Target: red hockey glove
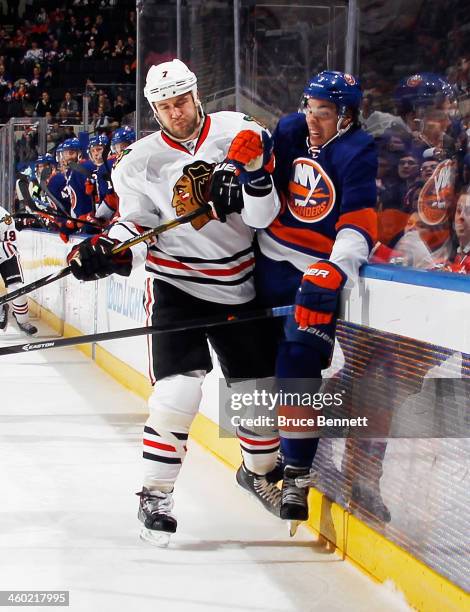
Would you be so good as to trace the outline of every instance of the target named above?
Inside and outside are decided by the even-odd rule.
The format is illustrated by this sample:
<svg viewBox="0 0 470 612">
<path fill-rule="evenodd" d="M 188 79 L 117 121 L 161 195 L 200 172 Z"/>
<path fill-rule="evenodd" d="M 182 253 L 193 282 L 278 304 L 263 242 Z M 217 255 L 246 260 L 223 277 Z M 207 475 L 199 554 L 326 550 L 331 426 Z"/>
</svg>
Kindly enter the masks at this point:
<svg viewBox="0 0 470 612">
<path fill-rule="evenodd" d="M 268 132 L 263 130 L 261 135 L 252 130 L 244 130 L 239 132 L 232 142 L 227 155 L 227 160 L 233 163 L 238 169 L 239 180 L 241 184 L 252 183 L 260 179 L 266 180 L 273 171 L 275 164 L 273 150 L 273 142 Z"/>
<path fill-rule="evenodd" d="M 95 180 L 91 178 L 87 178 L 85 181 L 85 193 L 90 196 L 94 195 L 95 191 Z"/>
<path fill-rule="evenodd" d="M 70 252 L 67 257 L 67 263 L 70 265 L 72 274 L 79 280 L 90 281 L 101 279 L 111 274 L 116 273 L 125 276 L 129 276 L 132 268 L 132 253 L 129 248 L 115 255 L 112 254 L 112 249 L 120 243 L 104 235 L 100 234 L 75 246 Z"/>
<path fill-rule="evenodd" d="M 337 308 L 340 292 L 346 282 L 347 278 L 340 268 L 331 262 L 323 260 L 309 266 L 304 275 L 296 297 L 295 319 L 300 328 L 330 323 Z"/>
</svg>

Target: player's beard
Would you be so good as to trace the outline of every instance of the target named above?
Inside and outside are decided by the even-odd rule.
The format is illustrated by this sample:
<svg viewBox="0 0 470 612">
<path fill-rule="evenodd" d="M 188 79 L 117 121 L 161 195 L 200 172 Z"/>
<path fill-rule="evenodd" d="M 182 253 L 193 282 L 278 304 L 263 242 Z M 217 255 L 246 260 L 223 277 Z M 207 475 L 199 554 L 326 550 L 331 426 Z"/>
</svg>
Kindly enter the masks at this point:
<svg viewBox="0 0 470 612">
<path fill-rule="evenodd" d="M 192 136 L 194 138 L 198 131 L 200 125 L 201 119 L 198 111 L 196 108 L 195 115 L 191 121 L 183 120 L 179 126 L 175 125 L 170 128 L 166 125 L 162 123 L 164 129 L 169 135 L 178 140 L 181 141 L 189 140 Z"/>
</svg>

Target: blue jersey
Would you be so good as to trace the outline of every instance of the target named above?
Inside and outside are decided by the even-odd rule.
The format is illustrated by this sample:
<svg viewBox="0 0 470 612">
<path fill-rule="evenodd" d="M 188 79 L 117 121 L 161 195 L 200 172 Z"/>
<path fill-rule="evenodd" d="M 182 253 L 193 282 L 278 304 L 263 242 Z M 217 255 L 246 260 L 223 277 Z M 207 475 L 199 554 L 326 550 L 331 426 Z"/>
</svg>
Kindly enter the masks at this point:
<svg viewBox="0 0 470 612">
<path fill-rule="evenodd" d="M 55 172 L 49 179 L 47 185 L 48 189 L 55 198 L 62 204 L 64 211 L 68 214 L 70 214 L 71 205 L 70 204 L 70 200 L 67 188 L 65 175 L 61 172 Z M 53 208 L 57 208 L 55 204 L 51 200 L 50 203 Z"/>
<path fill-rule="evenodd" d="M 286 260 L 302 271 L 318 259 L 328 259 L 339 231 L 344 228 L 351 228 L 363 235 L 371 248 L 375 241 L 377 232 L 376 201 L 376 186 L 377 158 L 373 138 L 360 129 L 354 127 L 322 148 L 317 154 L 311 154 L 307 141 L 308 133 L 305 116 L 299 112 L 280 119 L 273 135 L 276 164 L 274 175 L 274 182 L 281 199 L 281 212 L 269 227 L 258 234 L 260 247 L 264 254 L 277 261 Z"/>
<path fill-rule="evenodd" d="M 70 215 L 77 218 L 94 212 L 94 207 L 93 196 L 88 193 L 87 183 L 88 179 L 85 175 L 78 171 L 68 168 L 65 174 L 68 194 L 70 199 Z"/>
<path fill-rule="evenodd" d="M 106 195 L 114 193 L 111 178 L 111 173 L 114 163 L 114 159 L 115 158 L 111 157 L 98 167 L 96 173 L 96 181 L 97 199 L 100 203 L 104 200 Z"/>
</svg>

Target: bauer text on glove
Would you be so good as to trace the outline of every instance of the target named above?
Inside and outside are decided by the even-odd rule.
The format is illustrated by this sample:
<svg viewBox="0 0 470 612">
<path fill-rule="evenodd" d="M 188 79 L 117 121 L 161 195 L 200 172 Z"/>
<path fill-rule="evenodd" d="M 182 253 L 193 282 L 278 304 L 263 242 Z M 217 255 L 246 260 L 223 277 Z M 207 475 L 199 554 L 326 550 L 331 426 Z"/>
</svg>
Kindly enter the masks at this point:
<svg viewBox="0 0 470 612">
<path fill-rule="evenodd" d="M 338 266 L 329 261 L 322 260 L 309 266 L 304 274 L 301 284 L 297 292 L 296 299 L 295 319 L 300 328 L 330 323 L 337 309 L 340 292 L 347 280 L 346 276 Z"/>
<path fill-rule="evenodd" d="M 219 221 L 225 222 L 227 215 L 234 213 L 240 213 L 243 208 L 243 196 L 241 186 L 237 174 L 237 168 L 232 164 L 228 162 L 221 162 L 215 166 L 212 172 L 209 188 L 208 199 L 212 204 L 215 214 Z"/>
</svg>

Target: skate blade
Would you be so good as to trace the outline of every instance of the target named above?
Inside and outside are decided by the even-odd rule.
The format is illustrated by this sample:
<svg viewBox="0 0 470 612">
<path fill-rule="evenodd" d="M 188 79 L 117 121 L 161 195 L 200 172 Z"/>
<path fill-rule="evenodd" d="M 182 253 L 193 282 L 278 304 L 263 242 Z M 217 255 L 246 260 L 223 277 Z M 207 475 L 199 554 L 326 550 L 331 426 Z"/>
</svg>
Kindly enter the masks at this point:
<svg viewBox="0 0 470 612">
<path fill-rule="evenodd" d="M 288 523 L 289 537 L 294 537 L 301 522 L 302 521 L 294 520 L 289 520 Z"/>
<path fill-rule="evenodd" d="M 160 548 L 167 548 L 170 542 L 170 538 L 172 534 L 167 532 L 161 531 L 152 530 L 145 528 L 143 528 L 140 533 L 140 539 L 153 545 Z"/>
</svg>

